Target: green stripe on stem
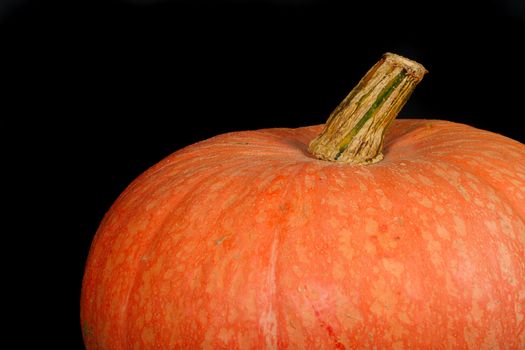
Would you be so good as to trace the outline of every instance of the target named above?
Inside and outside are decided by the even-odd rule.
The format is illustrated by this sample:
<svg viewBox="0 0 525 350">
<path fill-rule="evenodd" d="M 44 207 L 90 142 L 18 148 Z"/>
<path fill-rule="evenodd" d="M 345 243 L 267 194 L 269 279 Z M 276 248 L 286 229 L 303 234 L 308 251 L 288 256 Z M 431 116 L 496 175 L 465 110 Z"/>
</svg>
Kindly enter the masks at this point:
<svg viewBox="0 0 525 350">
<path fill-rule="evenodd" d="M 341 143 L 339 149 L 339 151 L 335 157 L 336 161 L 340 156 L 347 148 L 350 142 L 361 129 L 366 122 L 370 119 L 383 103 L 392 93 L 406 76 L 407 72 L 404 68 L 401 71 L 390 84 L 383 89 L 373 104 L 359 121 L 345 137 Z"/>
</svg>

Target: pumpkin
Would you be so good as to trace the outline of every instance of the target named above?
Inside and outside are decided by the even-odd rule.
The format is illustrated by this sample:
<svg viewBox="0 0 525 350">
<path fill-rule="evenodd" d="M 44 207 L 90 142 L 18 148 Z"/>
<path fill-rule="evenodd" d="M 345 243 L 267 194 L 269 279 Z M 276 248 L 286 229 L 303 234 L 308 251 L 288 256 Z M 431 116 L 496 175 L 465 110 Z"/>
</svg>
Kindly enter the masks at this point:
<svg viewBox="0 0 525 350">
<path fill-rule="evenodd" d="M 223 134 L 179 150 L 145 172 L 128 187 L 105 216 L 94 238 L 85 270 L 81 300 L 81 320 L 84 340 L 88 349 L 420 349 L 424 348 L 525 349 L 525 145 L 506 137 L 460 124 L 437 120 L 392 120 L 424 73 L 422 66 L 396 55 L 386 54 L 368 73 L 331 116 L 327 124 L 293 129 L 281 128 Z"/>
</svg>

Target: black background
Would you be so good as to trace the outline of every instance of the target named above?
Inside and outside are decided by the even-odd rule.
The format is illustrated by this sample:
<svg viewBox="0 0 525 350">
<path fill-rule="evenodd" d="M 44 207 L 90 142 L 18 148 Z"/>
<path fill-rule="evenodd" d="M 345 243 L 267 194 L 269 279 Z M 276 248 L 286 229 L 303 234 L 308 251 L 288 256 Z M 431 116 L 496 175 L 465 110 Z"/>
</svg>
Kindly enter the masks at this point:
<svg viewBox="0 0 525 350">
<path fill-rule="evenodd" d="M 60 333 L 47 335 L 56 348 L 82 348 L 79 319 L 79 298 L 82 274 L 90 243 L 100 220 L 121 191 L 144 170 L 177 149 L 223 132 L 272 127 L 295 127 L 323 123 L 331 111 L 382 53 L 390 51 L 418 60 L 430 71 L 400 116 L 445 119 L 469 124 L 525 142 L 525 131 L 519 126 L 523 117 L 524 82 L 525 3 L 519 0 L 467 1 L 437 1 L 341 2 L 308 0 L 258 1 L 81 0 L 69 1 L 3 0 L 0 6 L 0 37 L 3 73 L 5 121 L 12 122 L 6 129 L 19 135 L 11 148 L 29 155 L 39 175 L 35 186 L 44 188 L 45 218 L 39 230 L 51 236 L 56 248 L 69 255 L 58 268 L 64 286 L 58 294 L 67 307 L 55 327 Z"/>
</svg>

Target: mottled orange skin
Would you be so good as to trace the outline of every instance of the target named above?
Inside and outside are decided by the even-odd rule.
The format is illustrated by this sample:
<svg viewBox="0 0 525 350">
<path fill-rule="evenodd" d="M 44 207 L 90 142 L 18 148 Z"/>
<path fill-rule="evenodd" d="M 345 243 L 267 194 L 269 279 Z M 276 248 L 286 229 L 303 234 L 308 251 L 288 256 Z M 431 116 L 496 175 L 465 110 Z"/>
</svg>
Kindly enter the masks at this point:
<svg viewBox="0 0 525 350">
<path fill-rule="evenodd" d="M 88 349 L 499 349 L 525 349 L 525 145 L 496 134 L 445 121 L 397 120 L 386 135 L 384 161 L 368 166 L 355 166 L 316 160 L 307 153 L 307 143 L 321 130 L 321 126 L 292 129 L 272 129 L 224 134 L 179 150 L 143 174 L 126 189 L 104 218 L 94 240 L 86 267 L 81 304 L 81 315 L 84 337 Z"/>
</svg>

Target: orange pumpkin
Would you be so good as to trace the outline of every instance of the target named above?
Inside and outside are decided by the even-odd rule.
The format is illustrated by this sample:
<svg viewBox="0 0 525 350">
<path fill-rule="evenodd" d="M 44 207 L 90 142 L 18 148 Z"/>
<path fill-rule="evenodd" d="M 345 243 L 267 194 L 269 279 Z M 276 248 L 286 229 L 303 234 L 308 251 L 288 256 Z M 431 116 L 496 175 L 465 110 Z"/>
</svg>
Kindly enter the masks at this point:
<svg viewBox="0 0 525 350">
<path fill-rule="evenodd" d="M 400 120 L 392 122 L 384 140 L 384 158 L 375 164 L 359 165 L 315 159 L 308 150 L 308 143 L 323 130 L 323 126 L 238 132 L 221 135 L 179 150 L 143 174 L 128 187 L 105 216 L 93 242 L 85 272 L 81 303 L 81 318 L 85 343 L 88 349 L 334 349 L 391 349 L 414 348 L 525 349 L 525 146 L 508 138 L 460 124 L 434 120 Z"/>
</svg>

